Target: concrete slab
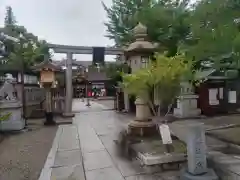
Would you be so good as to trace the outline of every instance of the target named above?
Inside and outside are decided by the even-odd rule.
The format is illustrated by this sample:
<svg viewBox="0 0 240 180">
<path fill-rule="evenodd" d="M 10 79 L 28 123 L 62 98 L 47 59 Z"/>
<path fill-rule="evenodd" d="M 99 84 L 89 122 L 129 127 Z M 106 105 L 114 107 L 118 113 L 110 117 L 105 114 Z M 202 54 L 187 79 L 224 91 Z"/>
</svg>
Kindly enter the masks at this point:
<svg viewBox="0 0 240 180">
<path fill-rule="evenodd" d="M 149 172 L 146 169 L 141 166 L 140 165 L 137 161 L 130 161 L 126 159 L 120 157 L 116 157 L 116 155 L 113 159 L 114 163 L 124 177 L 132 176 L 142 174 L 146 174 Z"/>
<path fill-rule="evenodd" d="M 82 165 L 77 165 L 75 166 L 71 166 L 63 167 L 53 168 L 51 176 L 51 180 L 85 180 L 85 177 Z"/>
<path fill-rule="evenodd" d="M 159 176 L 164 180 L 179 180 L 180 179 L 180 175 L 179 171 L 169 171 L 165 172 L 162 172 L 155 175 Z"/>
<path fill-rule="evenodd" d="M 86 173 L 86 179 L 89 180 L 124 180 L 123 176 L 121 174 L 116 168 L 110 167 L 111 168 L 96 169 L 98 170 L 88 171 Z"/>
<path fill-rule="evenodd" d="M 80 147 L 79 140 L 78 129 L 77 131 L 77 126 L 73 125 L 63 125 L 62 128 L 62 133 L 59 139 L 58 150 L 59 151 L 73 150 L 81 148 Z"/>
<path fill-rule="evenodd" d="M 80 126 L 84 124 L 79 123 L 81 124 L 78 125 L 79 127 L 80 142 L 83 153 L 91 152 L 96 151 L 100 151 L 105 149 L 102 143 L 98 137 L 95 132 L 91 127 L 87 126 Z M 84 127 L 86 128 L 83 128 Z"/>
<path fill-rule="evenodd" d="M 82 163 L 82 159 L 80 150 L 75 150 L 71 151 L 63 151 L 57 152 L 55 159 L 54 166 L 52 167 L 58 167 L 67 166 L 78 165 Z"/>
<path fill-rule="evenodd" d="M 104 150 L 105 151 L 100 151 L 88 153 L 84 154 L 84 166 L 86 171 L 98 169 L 102 168 L 113 167 L 114 165 L 109 154 Z"/>
<path fill-rule="evenodd" d="M 56 152 L 58 148 L 59 139 L 60 139 L 62 132 L 62 126 L 59 126 L 54 139 L 52 147 L 45 162 L 45 164 L 42 170 L 40 175 L 39 180 L 50 180 L 51 175 L 52 171 L 52 168 L 51 168 L 54 164 Z"/>
<path fill-rule="evenodd" d="M 132 176 L 124 178 L 127 180 L 165 180 L 160 177 L 151 175 L 135 175 L 137 176 Z"/>
<path fill-rule="evenodd" d="M 96 151 L 100 151 L 105 149 L 103 145 L 99 139 L 95 137 L 92 137 L 88 136 L 91 138 L 87 139 L 80 139 L 80 143 L 82 148 L 83 153 L 93 152 Z"/>
<path fill-rule="evenodd" d="M 65 151 L 74 150 L 78 150 L 80 148 L 79 141 L 78 139 L 72 139 L 70 142 L 69 140 L 61 139 L 60 143 L 59 141 L 59 146 L 58 151 Z"/>
<path fill-rule="evenodd" d="M 182 162 L 186 161 L 186 154 L 175 153 L 165 154 L 158 154 L 138 153 L 138 157 L 143 165 L 151 166 L 152 165 L 157 165 L 178 162 Z"/>
</svg>

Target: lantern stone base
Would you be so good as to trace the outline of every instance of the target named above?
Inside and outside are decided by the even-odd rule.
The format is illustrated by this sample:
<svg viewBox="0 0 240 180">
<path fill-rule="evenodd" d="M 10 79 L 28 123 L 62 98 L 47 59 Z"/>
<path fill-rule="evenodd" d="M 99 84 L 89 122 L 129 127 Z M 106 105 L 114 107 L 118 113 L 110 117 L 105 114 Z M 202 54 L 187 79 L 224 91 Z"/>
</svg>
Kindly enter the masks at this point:
<svg viewBox="0 0 240 180">
<path fill-rule="evenodd" d="M 144 120 L 146 121 L 140 120 L 135 120 L 131 121 L 128 125 L 128 134 L 132 135 L 133 136 L 141 136 L 139 137 L 153 136 L 158 134 L 158 130 L 156 124 L 150 119 L 148 120 Z"/>
<path fill-rule="evenodd" d="M 152 119 L 148 118 L 152 115 L 151 114 L 150 110 L 146 102 L 141 98 L 137 97 L 135 102 L 136 108 L 136 117 L 133 121 L 132 120 L 128 126 L 128 132 L 130 135 L 137 136 L 142 136 L 140 137 L 147 136 L 152 136 L 157 134 L 158 132 L 157 127 L 155 123 L 153 123 Z"/>
<path fill-rule="evenodd" d="M 53 116 L 53 112 L 45 112 L 46 122 L 45 120 L 44 125 L 48 126 L 55 125 L 56 125 L 56 121 L 55 123 Z"/>
<path fill-rule="evenodd" d="M 71 118 L 75 116 L 75 114 L 73 113 L 64 113 L 61 115 L 65 118 Z"/>
</svg>

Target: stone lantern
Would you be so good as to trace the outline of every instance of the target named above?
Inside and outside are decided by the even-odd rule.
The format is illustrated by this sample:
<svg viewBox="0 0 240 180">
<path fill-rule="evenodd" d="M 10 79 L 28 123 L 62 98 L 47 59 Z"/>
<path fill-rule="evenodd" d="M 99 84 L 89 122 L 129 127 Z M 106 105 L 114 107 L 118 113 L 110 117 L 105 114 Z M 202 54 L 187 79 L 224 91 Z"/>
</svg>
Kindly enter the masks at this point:
<svg viewBox="0 0 240 180">
<path fill-rule="evenodd" d="M 49 59 L 45 59 L 43 62 L 34 66 L 33 69 L 40 72 L 40 87 L 42 87 L 45 89 L 46 95 L 46 101 L 45 114 L 46 120 L 44 124 L 45 125 L 55 125 L 56 123 L 53 118 L 52 102 L 52 98 L 51 89 L 56 87 L 56 72 L 57 72 L 61 71 L 61 67 L 59 67 L 53 64 Z"/>
<path fill-rule="evenodd" d="M 146 68 L 149 63 L 151 55 L 152 56 L 156 49 L 154 44 L 153 44 L 147 40 L 147 28 L 143 24 L 139 23 L 133 30 L 135 41 L 128 46 L 125 50 L 125 56 L 127 57 L 128 61 L 133 73 L 138 70 L 142 68 Z M 151 117 L 151 113 L 148 104 L 141 97 L 137 97 L 135 102 L 136 108 L 136 119 L 129 123 L 129 129 L 128 129 L 130 134 L 139 135 L 143 136 L 144 135 L 149 135 L 157 131 L 156 125 L 152 122 Z"/>
</svg>

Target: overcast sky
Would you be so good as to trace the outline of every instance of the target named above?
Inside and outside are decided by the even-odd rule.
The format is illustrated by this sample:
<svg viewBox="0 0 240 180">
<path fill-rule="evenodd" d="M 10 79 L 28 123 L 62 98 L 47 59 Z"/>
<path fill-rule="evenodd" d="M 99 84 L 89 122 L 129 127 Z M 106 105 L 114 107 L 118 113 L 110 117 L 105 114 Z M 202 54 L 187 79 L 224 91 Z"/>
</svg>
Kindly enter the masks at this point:
<svg viewBox="0 0 240 180">
<path fill-rule="evenodd" d="M 102 46 L 113 45 L 113 42 L 103 36 L 107 33 L 103 22 L 106 21 L 106 14 L 101 4 L 101 0 L 0 0 L 0 25 L 2 25 L 4 20 L 6 6 L 11 6 L 16 17 L 18 24 L 25 26 L 28 30 L 39 37 L 39 38 L 44 39 L 51 43 L 60 44 L 72 45 L 91 46 Z M 85 56 L 74 56 L 79 60 L 91 60 L 91 55 L 87 55 Z M 107 5 L 111 5 L 111 0 L 103 0 Z M 59 59 L 65 57 L 61 55 L 56 55 L 55 58 Z M 105 60 L 111 60 L 113 57 L 106 57 Z"/>
</svg>

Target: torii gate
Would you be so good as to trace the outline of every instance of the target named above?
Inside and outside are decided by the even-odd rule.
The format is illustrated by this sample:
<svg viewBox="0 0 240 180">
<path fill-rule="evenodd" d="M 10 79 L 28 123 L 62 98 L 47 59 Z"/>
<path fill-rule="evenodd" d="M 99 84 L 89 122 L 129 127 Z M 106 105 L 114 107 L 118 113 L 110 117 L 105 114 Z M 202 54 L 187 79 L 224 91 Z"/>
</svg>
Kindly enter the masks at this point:
<svg viewBox="0 0 240 180">
<path fill-rule="evenodd" d="M 54 51 L 56 53 L 60 53 L 65 54 L 67 55 L 66 66 L 66 87 L 65 106 L 65 111 L 63 115 L 66 117 L 73 117 L 74 115 L 72 112 L 72 95 L 73 97 L 72 90 L 72 66 L 73 54 L 93 54 L 93 48 L 95 47 L 77 46 L 64 45 L 54 44 L 48 44 L 48 47 Z M 105 55 L 117 55 L 121 56 L 121 61 L 124 61 L 124 53 L 123 49 L 119 48 L 110 47 L 106 47 L 105 50 Z"/>
</svg>

